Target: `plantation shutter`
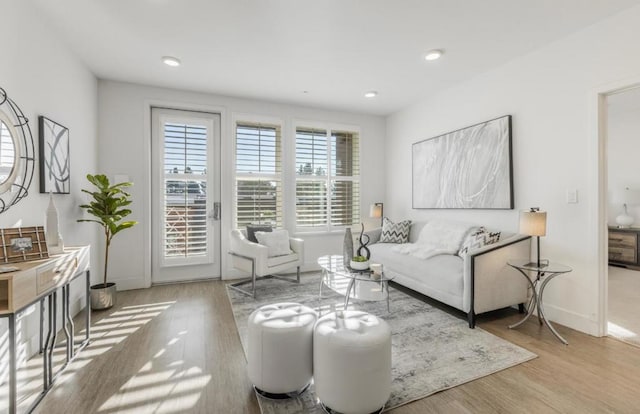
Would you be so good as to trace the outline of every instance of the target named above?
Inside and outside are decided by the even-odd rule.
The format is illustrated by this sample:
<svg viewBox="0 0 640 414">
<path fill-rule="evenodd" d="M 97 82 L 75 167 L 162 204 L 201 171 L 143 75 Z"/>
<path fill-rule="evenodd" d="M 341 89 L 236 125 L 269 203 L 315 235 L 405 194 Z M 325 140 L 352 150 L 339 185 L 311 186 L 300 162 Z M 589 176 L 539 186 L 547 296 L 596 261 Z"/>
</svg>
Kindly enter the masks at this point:
<svg viewBox="0 0 640 414">
<path fill-rule="evenodd" d="M 236 127 L 236 212 L 236 227 L 240 228 L 250 224 L 266 224 L 276 227 L 282 227 L 282 187 L 281 128 L 277 125 L 269 125 L 245 122 L 237 122 Z"/>
<path fill-rule="evenodd" d="M 206 245 L 207 241 L 206 180 L 207 146 L 207 126 L 182 123 L 165 122 L 164 127 L 164 215 L 165 222 L 164 241 L 164 257 L 168 259 L 175 258 L 189 258 L 207 255 Z"/>
<path fill-rule="evenodd" d="M 328 131 L 322 129 L 298 128 L 296 132 L 296 225 L 301 228 L 322 228 L 328 230 L 333 226 L 342 227 L 354 224 L 359 222 L 359 149 L 358 134 L 352 132 Z"/>
<path fill-rule="evenodd" d="M 296 210 L 296 223 L 298 227 L 326 227 L 328 214 L 327 195 L 328 154 L 326 130 L 312 129 L 300 129 L 296 131 Z"/>
<path fill-rule="evenodd" d="M 332 194 L 331 207 L 331 226 L 348 226 L 359 222 L 359 215 L 360 197 L 358 181 L 359 173 L 359 149 L 358 134 L 347 132 L 339 132 L 333 131 L 331 137 Z"/>
</svg>

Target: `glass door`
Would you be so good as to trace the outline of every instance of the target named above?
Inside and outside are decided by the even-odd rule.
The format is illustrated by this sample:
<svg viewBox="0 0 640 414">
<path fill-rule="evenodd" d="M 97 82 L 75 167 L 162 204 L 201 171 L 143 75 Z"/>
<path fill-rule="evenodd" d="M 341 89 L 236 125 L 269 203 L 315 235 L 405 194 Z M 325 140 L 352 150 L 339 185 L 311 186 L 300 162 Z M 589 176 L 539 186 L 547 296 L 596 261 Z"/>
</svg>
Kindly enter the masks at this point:
<svg viewBox="0 0 640 414">
<path fill-rule="evenodd" d="M 152 235 L 153 242 L 152 283 L 178 282 L 220 277 L 220 217 L 221 213 L 220 196 L 220 116 L 216 114 L 156 108 L 152 108 Z"/>
</svg>

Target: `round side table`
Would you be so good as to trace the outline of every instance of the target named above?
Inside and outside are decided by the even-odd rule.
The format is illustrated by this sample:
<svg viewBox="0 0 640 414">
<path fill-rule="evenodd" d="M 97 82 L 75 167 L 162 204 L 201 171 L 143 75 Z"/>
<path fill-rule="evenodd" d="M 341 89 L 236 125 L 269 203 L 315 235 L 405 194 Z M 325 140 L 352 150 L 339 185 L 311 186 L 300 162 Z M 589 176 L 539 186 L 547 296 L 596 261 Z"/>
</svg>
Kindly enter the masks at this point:
<svg viewBox="0 0 640 414">
<path fill-rule="evenodd" d="M 531 286 L 532 296 L 527 307 L 527 314 L 523 319 L 516 323 L 509 326 L 510 329 L 518 327 L 528 319 L 533 313 L 536 307 L 538 311 L 538 318 L 540 325 L 545 324 L 558 339 L 566 345 L 569 343 L 558 333 L 545 316 L 543 304 L 543 296 L 545 288 L 549 281 L 558 276 L 573 271 L 570 267 L 561 264 L 549 262 L 538 264 L 527 259 L 521 260 L 511 260 L 507 262 L 508 265 L 519 271 Z M 535 278 L 530 278 L 529 273 L 535 273 Z"/>
</svg>

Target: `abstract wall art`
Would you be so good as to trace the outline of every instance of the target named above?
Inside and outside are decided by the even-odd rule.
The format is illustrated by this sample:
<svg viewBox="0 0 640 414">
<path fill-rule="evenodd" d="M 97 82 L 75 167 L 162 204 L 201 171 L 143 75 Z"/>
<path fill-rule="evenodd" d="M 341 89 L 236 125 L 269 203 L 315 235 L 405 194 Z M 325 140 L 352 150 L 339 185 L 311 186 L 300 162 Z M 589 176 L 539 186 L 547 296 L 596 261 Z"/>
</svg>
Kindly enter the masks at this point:
<svg viewBox="0 0 640 414">
<path fill-rule="evenodd" d="M 39 137 L 40 193 L 69 194 L 70 190 L 70 171 L 69 148 L 69 130 L 65 127 L 43 116 L 39 116 Z"/>
<path fill-rule="evenodd" d="M 511 115 L 501 117 L 415 143 L 412 149 L 412 201 L 414 209 L 513 209 L 512 145 Z"/>
</svg>

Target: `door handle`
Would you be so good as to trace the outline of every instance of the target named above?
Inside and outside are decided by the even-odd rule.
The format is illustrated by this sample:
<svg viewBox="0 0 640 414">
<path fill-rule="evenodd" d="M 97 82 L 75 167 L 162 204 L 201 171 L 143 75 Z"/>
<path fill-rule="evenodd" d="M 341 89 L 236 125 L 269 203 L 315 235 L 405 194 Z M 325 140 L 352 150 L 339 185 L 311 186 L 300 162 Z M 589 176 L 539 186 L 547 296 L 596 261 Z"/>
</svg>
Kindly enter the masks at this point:
<svg viewBox="0 0 640 414">
<path fill-rule="evenodd" d="M 214 202 L 213 205 L 213 210 L 209 216 L 209 217 L 215 221 L 219 221 L 221 217 L 221 202 Z"/>
</svg>

